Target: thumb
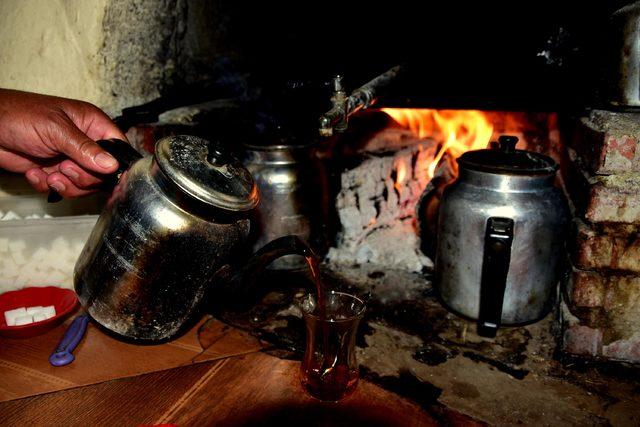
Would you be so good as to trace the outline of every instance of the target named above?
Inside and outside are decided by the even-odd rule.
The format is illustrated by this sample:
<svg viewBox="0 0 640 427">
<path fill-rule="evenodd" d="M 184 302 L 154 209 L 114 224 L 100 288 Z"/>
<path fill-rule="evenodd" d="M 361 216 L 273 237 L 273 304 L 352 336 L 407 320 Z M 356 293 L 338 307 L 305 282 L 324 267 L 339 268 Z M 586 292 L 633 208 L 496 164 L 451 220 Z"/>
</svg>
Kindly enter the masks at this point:
<svg viewBox="0 0 640 427">
<path fill-rule="evenodd" d="M 59 152 L 63 153 L 82 167 L 88 170 L 103 174 L 113 173 L 117 168 L 118 164 L 116 159 L 104 150 L 95 142 L 85 134 L 68 118 L 63 123 L 59 123 L 60 131 L 56 141 L 52 141 Z"/>
</svg>

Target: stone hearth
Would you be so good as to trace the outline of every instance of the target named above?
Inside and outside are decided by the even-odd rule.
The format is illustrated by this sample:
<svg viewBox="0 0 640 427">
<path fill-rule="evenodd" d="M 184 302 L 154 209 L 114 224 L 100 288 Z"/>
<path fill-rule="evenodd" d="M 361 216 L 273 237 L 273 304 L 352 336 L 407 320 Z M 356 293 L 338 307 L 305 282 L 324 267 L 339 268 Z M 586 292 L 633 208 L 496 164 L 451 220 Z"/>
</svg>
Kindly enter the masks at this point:
<svg viewBox="0 0 640 427">
<path fill-rule="evenodd" d="M 637 393 L 638 368 L 621 364 L 605 364 L 564 356 L 557 346 L 559 331 L 556 320 L 557 313 L 551 313 L 540 322 L 526 326 L 501 328 L 495 339 L 481 338 L 475 332 L 476 324 L 449 313 L 437 300 L 428 275 L 381 268 L 368 264 L 348 267 L 325 264 L 321 267 L 323 281 L 333 288 L 357 294 L 368 299 L 368 307 L 357 337 L 357 356 L 363 377 L 418 403 L 446 425 L 452 423 L 451 414 L 462 413 L 470 418 L 457 421 L 467 423 L 475 420 L 495 425 L 534 425 L 551 420 L 560 425 L 631 425 L 640 422 L 640 398 Z M 223 301 L 211 309 L 217 318 L 247 331 L 272 345 L 267 351 L 280 357 L 300 360 L 304 348 L 305 329 L 297 301 L 314 286 L 307 272 L 285 272 L 269 271 L 261 280 L 261 293 L 243 307 L 232 308 Z"/>
</svg>

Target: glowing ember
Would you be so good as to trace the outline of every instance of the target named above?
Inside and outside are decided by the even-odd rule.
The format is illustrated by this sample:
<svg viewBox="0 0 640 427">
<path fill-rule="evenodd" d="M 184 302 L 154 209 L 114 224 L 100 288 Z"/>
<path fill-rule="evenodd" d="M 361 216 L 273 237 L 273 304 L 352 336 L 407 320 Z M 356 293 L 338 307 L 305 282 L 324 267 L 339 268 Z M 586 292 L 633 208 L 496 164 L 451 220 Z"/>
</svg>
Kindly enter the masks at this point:
<svg viewBox="0 0 640 427">
<path fill-rule="evenodd" d="M 467 151 L 486 148 L 490 141 L 493 131 L 493 126 L 489 121 L 484 113 L 476 110 L 448 110 L 383 108 L 382 110 L 401 125 L 408 128 L 421 139 L 429 137 L 441 142 L 440 148 L 433 160 L 428 166 L 429 177 L 433 177 L 438 163 L 447 152 L 455 158 Z M 401 171 L 398 167 L 398 179 L 396 183 L 403 182 L 400 178 Z"/>
</svg>

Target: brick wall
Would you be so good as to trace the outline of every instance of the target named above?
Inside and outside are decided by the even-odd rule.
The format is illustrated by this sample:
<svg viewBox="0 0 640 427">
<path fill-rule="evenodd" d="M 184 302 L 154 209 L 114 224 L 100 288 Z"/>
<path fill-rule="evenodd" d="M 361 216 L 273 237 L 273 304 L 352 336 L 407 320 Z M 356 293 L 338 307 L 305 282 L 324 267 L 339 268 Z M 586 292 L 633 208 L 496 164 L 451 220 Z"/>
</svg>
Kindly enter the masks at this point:
<svg viewBox="0 0 640 427">
<path fill-rule="evenodd" d="M 565 290 L 564 349 L 568 353 L 640 363 L 640 149 L 637 144 L 640 139 L 640 114 L 607 112 L 595 110 L 588 116 L 576 120 L 570 137 L 566 139 L 566 146 L 561 164 L 563 181 L 576 213 L 574 234 L 570 242 L 572 273 Z"/>
</svg>

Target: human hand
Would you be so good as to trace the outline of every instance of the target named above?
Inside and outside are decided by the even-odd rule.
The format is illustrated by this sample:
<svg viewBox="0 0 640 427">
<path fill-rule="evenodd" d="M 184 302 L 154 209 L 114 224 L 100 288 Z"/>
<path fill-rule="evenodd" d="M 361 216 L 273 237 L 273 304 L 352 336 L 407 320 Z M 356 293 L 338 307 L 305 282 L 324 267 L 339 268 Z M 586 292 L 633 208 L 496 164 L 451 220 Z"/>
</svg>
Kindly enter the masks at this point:
<svg viewBox="0 0 640 427">
<path fill-rule="evenodd" d="M 52 188 L 65 197 L 76 197 L 94 192 L 103 175 L 116 171 L 118 163 L 112 156 L 98 146 L 94 141 L 113 138 L 127 140 L 124 135 L 103 111 L 91 104 L 81 101 L 12 90 L 0 89 L 0 168 L 15 172 L 24 173 L 31 185 L 40 192 L 45 192 Z"/>
</svg>

